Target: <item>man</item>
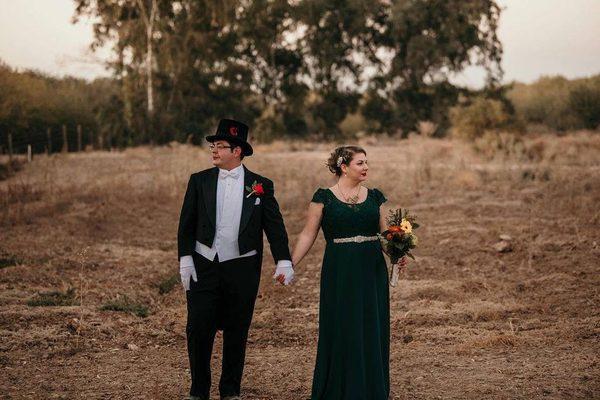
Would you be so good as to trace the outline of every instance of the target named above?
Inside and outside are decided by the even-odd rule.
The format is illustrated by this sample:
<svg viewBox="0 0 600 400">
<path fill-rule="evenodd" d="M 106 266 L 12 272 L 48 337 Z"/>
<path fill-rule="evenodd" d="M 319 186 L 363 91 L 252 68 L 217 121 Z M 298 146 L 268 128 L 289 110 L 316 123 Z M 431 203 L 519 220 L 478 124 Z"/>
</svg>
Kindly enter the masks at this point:
<svg viewBox="0 0 600 400">
<path fill-rule="evenodd" d="M 247 338 L 259 285 L 263 250 L 263 231 L 265 232 L 277 267 L 274 275 L 281 284 L 290 284 L 294 273 L 288 246 L 288 239 L 271 180 L 254 173 L 241 164 L 243 158 L 253 154 L 253 149 L 247 141 L 248 128 L 244 123 L 224 118 L 219 124 L 215 135 L 205 137 L 210 144 L 213 168 L 191 174 L 181 210 L 178 233 L 178 247 L 181 280 L 186 291 L 188 317 L 186 332 L 192 383 L 190 393 L 190 400 L 208 400 L 211 382 L 210 362 L 216 330 L 223 330 L 223 348 L 222 371 L 219 387 L 221 398 L 229 400 L 239 399 Z"/>
</svg>

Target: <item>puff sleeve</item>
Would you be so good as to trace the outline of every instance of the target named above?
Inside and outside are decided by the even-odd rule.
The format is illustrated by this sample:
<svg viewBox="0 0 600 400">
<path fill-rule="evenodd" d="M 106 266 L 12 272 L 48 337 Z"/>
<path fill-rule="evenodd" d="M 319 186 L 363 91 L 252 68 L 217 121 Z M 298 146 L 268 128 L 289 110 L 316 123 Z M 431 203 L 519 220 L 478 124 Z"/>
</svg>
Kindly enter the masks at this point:
<svg viewBox="0 0 600 400">
<path fill-rule="evenodd" d="M 327 200 L 326 194 L 324 189 L 319 188 L 319 189 L 316 190 L 311 200 L 311 202 L 317 203 L 326 204 Z"/>
<path fill-rule="evenodd" d="M 375 188 L 373 191 L 374 197 L 378 204 L 381 205 L 387 201 L 387 199 L 385 196 L 379 189 Z"/>
</svg>

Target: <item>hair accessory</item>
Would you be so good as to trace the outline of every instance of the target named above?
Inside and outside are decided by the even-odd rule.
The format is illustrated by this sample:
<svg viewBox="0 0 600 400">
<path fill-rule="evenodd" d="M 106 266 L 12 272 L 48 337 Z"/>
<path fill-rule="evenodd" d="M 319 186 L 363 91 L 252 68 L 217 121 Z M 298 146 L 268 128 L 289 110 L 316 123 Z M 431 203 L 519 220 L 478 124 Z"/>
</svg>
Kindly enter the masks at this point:
<svg viewBox="0 0 600 400">
<path fill-rule="evenodd" d="M 341 156 L 339 157 L 338 158 L 336 164 L 337 167 L 339 168 L 341 165 L 343 161 L 343 157 Z"/>
</svg>

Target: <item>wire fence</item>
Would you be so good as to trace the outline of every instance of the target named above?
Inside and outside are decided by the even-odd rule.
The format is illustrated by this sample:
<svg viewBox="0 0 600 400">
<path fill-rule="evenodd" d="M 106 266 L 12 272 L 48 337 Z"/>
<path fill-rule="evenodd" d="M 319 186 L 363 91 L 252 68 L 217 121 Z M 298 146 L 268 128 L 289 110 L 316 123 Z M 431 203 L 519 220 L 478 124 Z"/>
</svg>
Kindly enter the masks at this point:
<svg viewBox="0 0 600 400">
<path fill-rule="evenodd" d="M 28 161 L 31 161 L 35 154 L 44 154 L 77 152 L 95 150 L 108 150 L 112 147 L 112 137 L 95 132 L 90 129 L 86 129 L 81 125 L 76 125 L 69 129 L 66 124 L 58 128 L 47 128 L 45 132 L 38 132 L 15 135 L 11 132 L 5 133 L 3 139 L 0 143 L 0 155 L 7 155 L 10 163 L 14 157 L 26 155 Z"/>
</svg>

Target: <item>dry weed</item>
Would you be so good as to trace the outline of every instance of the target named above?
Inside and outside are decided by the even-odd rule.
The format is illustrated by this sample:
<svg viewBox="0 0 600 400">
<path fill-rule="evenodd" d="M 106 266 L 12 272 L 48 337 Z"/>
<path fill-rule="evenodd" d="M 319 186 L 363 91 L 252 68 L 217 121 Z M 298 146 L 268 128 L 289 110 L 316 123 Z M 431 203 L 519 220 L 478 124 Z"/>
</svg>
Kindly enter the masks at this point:
<svg viewBox="0 0 600 400">
<path fill-rule="evenodd" d="M 364 137 L 358 142 L 367 149 L 370 168 L 369 186 L 380 188 L 389 200 L 384 208 L 407 207 L 419 217 L 421 244 L 399 286 L 391 291 L 391 385 L 396 398 L 542 398 L 546 387 L 559 398 L 589 398 L 597 386 L 598 314 L 600 278 L 597 272 L 600 192 L 600 135 L 582 132 L 562 137 L 538 136 L 522 138 L 531 155 L 485 158 L 466 143 L 411 135 L 406 141 L 390 137 Z M 183 398 L 189 382 L 185 343 L 185 296 L 177 280 L 176 231 L 183 193 L 190 173 L 209 167 L 207 152 L 194 146 L 174 144 L 160 148 L 144 147 L 118 152 L 96 152 L 38 157 L 13 176 L 0 182 L 0 269 L 0 386 L 9 398 Z M 273 261 L 266 246 L 261 287 L 250 334 L 243 390 L 247 399 L 303 399 L 308 397 L 317 342 L 319 279 L 324 242 L 322 234 L 296 273 L 296 285 L 284 288 L 272 284 Z M 304 142 L 258 144 L 255 155 L 244 161 L 248 168 L 272 178 L 292 244 L 303 226 L 306 210 L 314 190 L 334 184 L 323 163 L 336 144 Z M 29 307 L 26 302 L 40 293 L 75 287 L 77 306 Z M 492 246 L 502 234 L 512 237 L 512 251 L 498 254 Z M 212 370 L 220 371 L 222 336 L 217 336 Z M 122 312 L 101 311 L 107 305 Z M 512 390 L 505 382 L 520 382 Z"/>
</svg>

